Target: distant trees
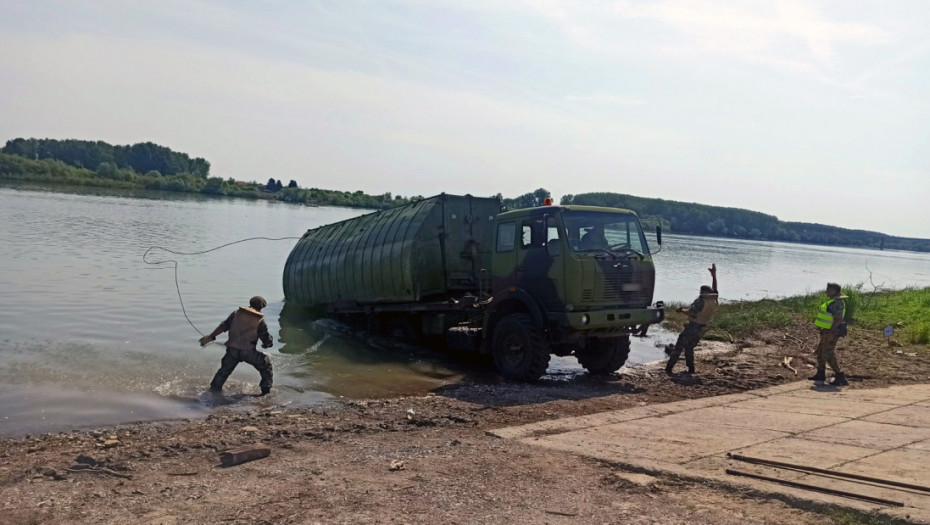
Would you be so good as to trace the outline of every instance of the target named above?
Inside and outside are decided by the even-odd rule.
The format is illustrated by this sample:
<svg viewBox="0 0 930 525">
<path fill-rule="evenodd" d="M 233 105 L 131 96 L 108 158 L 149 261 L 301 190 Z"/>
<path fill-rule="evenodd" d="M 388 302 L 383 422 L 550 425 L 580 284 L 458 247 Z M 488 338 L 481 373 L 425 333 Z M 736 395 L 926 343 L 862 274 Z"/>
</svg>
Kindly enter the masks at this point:
<svg viewBox="0 0 930 525">
<path fill-rule="evenodd" d="M 677 233 L 778 241 L 799 242 L 814 244 L 880 248 L 884 239 L 884 248 L 924 251 L 930 251 L 930 240 L 894 237 L 871 231 L 853 230 L 817 224 L 789 222 L 780 221 L 777 217 L 749 210 L 647 198 L 607 192 L 566 195 L 560 200 L 562 204 L 592 205 L 631 209 L 637 212 L 643 223 L 657 222 L 673 232 Z"/>
<path fill-rule="evenodd" d="M 136 188 L 233 196 L 256 199 L 272 199 L 296 203 L 382 209 L 400 206 L 423 199 L 421 195 L 405 197 L 388 192 L 380 195 L 313 188 L 300 188 L 295 180 L 291 180 L 285 189 L 280 179 L 269 178 L 267 183 L 237 181 L 232 178 L 209 177 L 209 162 L 149 142 L 126 146 L 113 146 L 101 141 L 20 139 L 9 140 L 0 152 L 0 179 L 48 183 L 125 188 Z M 645 228 L 652 229 L 657 225 L 676 233 L 847 246 L 895 249 L 930 252 L 930 240 L 894 237 L 875 232 L 845 229 L 826 225 L 780 221 L 777 217 L 753 211 L 647 198 L 604 192 L 562 196 L 561 204 L 592 205 L 631 209 L 637 212 Z M 510 209 L 541 206 L 551 193 L 543 187 L 515 198 L 505 198 L 499 192 L 495 197 Z"/>
<path fill-rule="evenodd" d="M 497 194 L 497 198 L 501 200 L 504 206 L 509 209 L 513 209 L 535 207 L 543 205 L 545 199 L 551 197 L 551 193 L 542 187 L 532 192 L 521 195 L 515 198 L 503 198 L 501 194 Z"/>
<path fill-rule="evenodd" d="M 210 163 L 202 158 L 191 158 L 186 153 L 176 152 L 166 147 L 150 142 L 121 146 L 115 146 L 102 141 L 90 141 L 71 139 L 59 140 L 53 139 L 17 138 L 7 141 L 0 152 L 35 160 L 46 159 L 57 160 L 76 167 L 90 168 L 99 167 L 103 163 L 108 163 L 120 169 L 130 169 L 135 172 L 149 174 L 153 171 L 165 176 L 188 174 L 204 178 L 209 176 Z"/>
<path fill-rule="evenodd" d="M 102 162 L 97 165 L 95 172 L 99 175 L 103 177 L 110 178 L 116 178 L 118 171 L 116 165 L 110 162 Z"/>
<path fill-rule="evenodd" d="M 226 193 L 224 186 L 226 185 L 226 181 L 219 177 L 212 177 L 207 179 L 205 186 L 203 187 L 201 191 L 206 194 L 221 195 L 225 195 Z"/>
<path fill-rule="evenodd" d="M 424 198 L 420 196 L 406 197 L 389 193 L 374 196 L 360 191 L 350 192 L 314 188 L 306 189 L 299 188 L 294 181 L 285 188 L 280 180 L 270 178 L 267 183 L 237 181 L 233 178 L 209 177 L 205 178 L 189 173 L 174 175 L 164 175 L 156 170 L 150 170 L 143 175 L 129 168 L 121 168 L 113 162 L 105 161 L 96 164 L 94 170 L 79 167 L 54 159 L 35 160 L 21 155 L 0 153 L 0 180 L 26 181 L 40 183 L 121 188 L 134 188 L 219 195 L 256 199 L 271 199 L 311 205 L 327 205 L 377 209 L 384 209 L 404 205 Z"/>
</svg>

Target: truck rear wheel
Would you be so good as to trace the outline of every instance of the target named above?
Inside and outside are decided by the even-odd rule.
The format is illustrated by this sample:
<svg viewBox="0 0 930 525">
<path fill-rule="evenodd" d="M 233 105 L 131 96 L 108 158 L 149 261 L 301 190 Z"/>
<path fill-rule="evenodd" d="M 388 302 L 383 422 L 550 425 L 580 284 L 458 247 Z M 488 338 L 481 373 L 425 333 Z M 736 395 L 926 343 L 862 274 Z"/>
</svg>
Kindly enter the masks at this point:
<svg viewBox="0 0 930 525">
<path fill-rule="evenodd" d="M 416 345 L 419 341 L 419 335 L 410 320 L 405 317 L 399 317 L 389 321 L 384 332 L 386 336 L 398 342 L 411 345 Z"/>
<path fill-rule="evenodd" d="M 494 331 L 492 345 L 492 351 L 495 364 L 499 372 L 506 378 L 523 381 L 536 381 L 544 374 L 548 366 L 550 356 L 548 342 L 545 335 L 528 314 L 510 314 L 498 323 Z"/>
<path fill-rule="evenodd" d="M 628 336 L 609 338 L 593 338 L 587 339 L 585 348 L 575 351 L 578 362 L 590 373 L 596 375 L 603 375 L 612 373 L 618 370 L 625 364 L 630 352 L 630 340 Z"/>
</svg>

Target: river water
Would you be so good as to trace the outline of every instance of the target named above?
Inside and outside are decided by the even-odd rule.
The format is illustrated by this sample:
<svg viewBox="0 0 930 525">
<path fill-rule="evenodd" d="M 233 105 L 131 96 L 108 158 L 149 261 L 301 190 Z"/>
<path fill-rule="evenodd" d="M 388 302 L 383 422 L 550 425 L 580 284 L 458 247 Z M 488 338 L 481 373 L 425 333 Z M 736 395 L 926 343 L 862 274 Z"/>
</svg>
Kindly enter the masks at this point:
<svg viewBox="0 0 930 525">
<path fill-rule="evenodd" d="M 283 298 L 280 272 L 295 240 L 255 240 L 197 256 L 176 256 L 154 251 L 149 260 L 172 258 L 179 262 L 179 284 L 188 316 L 201 332 L 208 333 L 234 309 L 256 294 L 267 298 L 266 319 L 277 344 L 270 352 L 275 368 L 275 393 L 267 398 L 254 398 L 259 374 L 243 363 L 231 377 L 223 397 L 204 392 L 224 353 L 220 345 L 197 346 L 198 333 L 188 323 L 180 309 L 172 265 L 144 265 L 141 255 L 152 245 L 183 252 L 201 251 L 247 237 L 298 237 L 310 228 L 355 216 L 363 210 L 299 206 L 273 202 L 140 192 L 123 195 L 98 195 L 0 187 L 0 365 L 0 436 L 145 420 L 203 416 L 218 405 L 315 404 L 333 396 L 362 397 L 425 392 L 487 369 L 461 359 L 390 343 L 326 319 L 289 323 L 280 321 Z M 657 255 L 657 300 L 690 302 L 701 283 L 710 283 L 706 268 L 714 262 L 718 265 L 721 297 L 725 300 L 777 297 L 822 288 L 828 280 L 852 284 L 869 279 L 888 287 L 930 286 L 930 255 L 665 235 L 663 250 Z M 654 329 L 646 339 L 635 339 L 631 364 L 662 358 L 659 346 L 674 339 L 674 334 Z M 553 358 L 549 378 L 557 379 L 579 373 L 574 358 Z"/>
</svg>

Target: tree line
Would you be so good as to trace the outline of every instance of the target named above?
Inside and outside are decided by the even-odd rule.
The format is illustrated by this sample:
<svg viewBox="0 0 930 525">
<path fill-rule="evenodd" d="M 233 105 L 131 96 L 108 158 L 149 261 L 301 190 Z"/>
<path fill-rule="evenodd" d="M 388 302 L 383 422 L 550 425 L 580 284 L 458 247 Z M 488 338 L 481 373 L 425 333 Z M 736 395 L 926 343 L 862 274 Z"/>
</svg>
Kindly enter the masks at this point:
<svg viewBox="0 0 930 525">
<path fill-rule="evenodd" d="M 849 229 L 812 223 L 780 221 L 776 216 L 743 209 L 714 206 L 604 192 L 562 196 L 560 203 L 566 205 L 570 204 L 615 207 L 634 210 L 642 218 L 660 223 L 668 230 L 675 233 L 758 240 L 780 241 L 839 246 L 904 250 L 930 252 L 930 239 L 921 239 L 897 237 L 871 231 Z"/>
<path fill-rule="evenodd" d="M 169 148 L 150 142 L 146 142 L 129 145 L 114 145 L 101 141 L 92 141 L 71 139 L 59 140 L 53 139 L 17 138 L 8 140 L 0 152 L 35 160 L 56 160 L 75 167 L 110 173 L 123 169 L 128 169 L 140 174 L 173 176 L 178 175 L 190 175 L 203 178 L 209 177 L 210 163 L 201 157 L 191 158 L 188 154 L 174 151 Z"/>
<path fill-rule="evenodd" d="M 271 179 L 266 183 L 239 181 L 232 178 L 204 177 L 190 173 L 166 175 L 151 170 L 146 173 L 140 173 L 130 168 L 120 168 L 110 163 L 104 163 L 95 170 L 78 167 L 60 160 L 47 159 L 37 160 L 17 155 L 0 153 L 0 179 L 23 182 L 132 189 L 145 189 L 272 200 L 311 205 L 326 205 L 376 209 L 392 208 L 423 198 L 422 196 L 406 197 L 389 193 L 372 195 L 359 191 L 352 192 L 314 188 L 302 188 L 292 179 L 286 188 L 280 180 Z"/>
<path fill-rule="evenodd" d="M 17 138 L 7 142 L 0 152 L 0 178 L 25 181 L 124 188 L 138 188 L 275 200 L 312 205 L 329 205 L 376 209 L 385 209 L 403 205 L 424 198 L 420 195 L 408 197 L 386 193 L 380 195 L 315 188 L 300 188 L 294 179 L 286 185 L 272 177 L 265 183 L 240 181 L 209 176 L 209 161 L 149 142 L 125 146 L 114 146 L 101 141 L 38 139 Z M 871 248 L 883 248 L 930 252 L 930 240 L 896 237 L 870 231 L 848 229 L 818 224 L 780 221 L 777 217 L 754 211 L 604 192 L 563 196 L 560 203 L 624 208 L 636 211 L 647 230 L 660 224 L 666 231 L 684 234 Z M 506 209 L 541 206 L 551 195 L 547 189 L 540 189 L 509 199 L 499 193 L 495 196 Z"/>
</svg>

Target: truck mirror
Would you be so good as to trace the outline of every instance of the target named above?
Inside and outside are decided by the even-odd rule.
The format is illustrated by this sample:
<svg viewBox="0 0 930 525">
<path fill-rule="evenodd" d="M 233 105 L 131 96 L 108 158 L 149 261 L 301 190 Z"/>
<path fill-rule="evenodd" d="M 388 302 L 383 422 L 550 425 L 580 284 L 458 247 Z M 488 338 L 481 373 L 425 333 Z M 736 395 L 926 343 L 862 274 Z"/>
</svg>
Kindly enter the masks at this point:
<svg viewBox="0 0 930 525">
<path fill-rule="evenodd" d="M 554 257 L 559 255 L 561 251 L 561 244 L 558 239 L 552 239 L 546 243 L 546 252 L 550 257 Z"/>
<path fill-rule="evenodd" d="M 656 230 L 657 243 L 660 245 L 662 244 L 662 232 L 661 225 L 657 225 Z"/>
</svg>

